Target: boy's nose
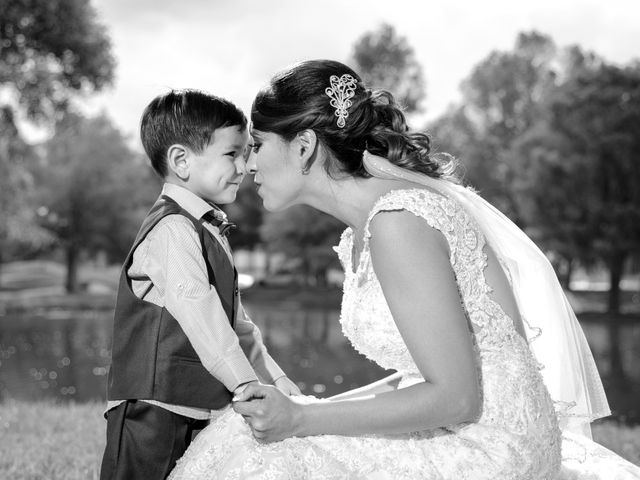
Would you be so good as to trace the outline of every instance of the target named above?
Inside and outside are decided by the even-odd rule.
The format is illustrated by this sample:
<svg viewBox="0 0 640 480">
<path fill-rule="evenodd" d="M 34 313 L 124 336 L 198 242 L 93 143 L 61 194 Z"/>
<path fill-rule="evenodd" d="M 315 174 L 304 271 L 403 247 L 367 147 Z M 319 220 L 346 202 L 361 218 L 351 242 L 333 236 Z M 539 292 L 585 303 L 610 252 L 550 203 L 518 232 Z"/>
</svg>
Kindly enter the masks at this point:
<svg viewBox="0 0 640 480">
<path fill-rule="evenodd" d="M 238 159 L 240 160 L 236 162 L 236 173 L 239 175 L 246 175 L 247 171 L 246 166 L 244 159 Z"/>
</svg>

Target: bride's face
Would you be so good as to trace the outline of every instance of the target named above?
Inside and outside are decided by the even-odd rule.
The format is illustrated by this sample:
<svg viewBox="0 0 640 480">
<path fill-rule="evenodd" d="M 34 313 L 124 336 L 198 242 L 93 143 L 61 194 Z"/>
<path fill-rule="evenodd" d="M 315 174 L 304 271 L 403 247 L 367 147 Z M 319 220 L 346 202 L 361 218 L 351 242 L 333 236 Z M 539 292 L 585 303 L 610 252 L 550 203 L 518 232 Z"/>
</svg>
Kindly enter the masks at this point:
<svg viewBox="0 0 640 480">
<path fill-rule="evenodd" d="M 257 192 L 262 199 L 265 209 L 272 211 L 282 210 L 299 202 L 299 197 L 301 186 L 301 170 L 295 161 L 294 150 L 294 142 L 288 142 L 275 133 L 252 130 L 253 146 L 247 164 L 247 171 L 254 174 L 254 181 L 257 187 Z"/>
</svg>

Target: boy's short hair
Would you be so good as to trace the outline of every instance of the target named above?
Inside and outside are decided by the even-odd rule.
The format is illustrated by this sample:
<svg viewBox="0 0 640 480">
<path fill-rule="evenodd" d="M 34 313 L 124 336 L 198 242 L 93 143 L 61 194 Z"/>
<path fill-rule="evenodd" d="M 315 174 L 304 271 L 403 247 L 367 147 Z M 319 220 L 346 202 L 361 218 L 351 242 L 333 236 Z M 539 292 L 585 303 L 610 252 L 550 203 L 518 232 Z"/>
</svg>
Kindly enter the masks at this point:
<svg viewBox="0 0 640 480">
<path fill-rule="evenodd" d="M 228 100 L 193 89 L 174 90 L 156 97 L 145 109 L 142 117 L 140 131 L 142 144 L 154 170 L 163 178 L 168 174 L 166 154 L 169 147 L 174 144 L 181 144 L 197 153 L 201 153 L 210 144 L 213 134 L 216 129 L 234 126 L 240 127 L 241 132 L 247 128 L 247 119 L 241 110 Z"/>
</svg>

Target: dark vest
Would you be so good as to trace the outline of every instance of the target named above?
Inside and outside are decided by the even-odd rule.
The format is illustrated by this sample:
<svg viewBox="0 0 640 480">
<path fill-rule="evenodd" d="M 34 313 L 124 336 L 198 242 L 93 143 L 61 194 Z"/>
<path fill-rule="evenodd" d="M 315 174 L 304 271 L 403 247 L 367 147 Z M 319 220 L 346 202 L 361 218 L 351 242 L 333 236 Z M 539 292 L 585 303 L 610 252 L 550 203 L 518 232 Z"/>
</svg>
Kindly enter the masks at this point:
<svg viewBox="0 0 640 480">
<path fill-rule="evenodd" d="M 228 318 L 232 325 L 235 319 L 238 300 L 237 273 L 217 239 L 206 230 L 201 220 L 196 219 L 168 197 L 162 195 L 153 206 L 141 227 L 133 246 L 126 259 L 121 274 L 115 309 L 112 354 L 112 360 L 109 372 L 107 394 L 109 400 L 150 399 L 178 405 L 211 409 L 218 409 L 230 403 L 231 393 L 206 370 L 179 324 L 166 309 L 140 299 L 134 295 L 127 273 L 132 261 L 134 251 L 158 222 L 167 215 L 180 214 L 191 220 L 200 238 L 210 283 L 216 289 Z"/>
</svg>

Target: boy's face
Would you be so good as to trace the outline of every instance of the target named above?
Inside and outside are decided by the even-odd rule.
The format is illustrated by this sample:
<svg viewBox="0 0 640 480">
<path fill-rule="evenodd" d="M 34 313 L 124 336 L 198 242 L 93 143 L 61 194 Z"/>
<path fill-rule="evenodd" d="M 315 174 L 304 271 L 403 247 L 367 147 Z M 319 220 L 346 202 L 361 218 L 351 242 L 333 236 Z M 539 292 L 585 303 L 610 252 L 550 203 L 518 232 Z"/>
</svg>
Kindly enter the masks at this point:
<svg viewBox="0 0 640 480">
<path fill-rule="evenodd" d="M 220 204 L 230 203 L 234 201 L 240 184 L 246 174 L 246 151 L 248 140 L 247 128 L 242 132 L 238 126 L 231 126 L 218 129 L 214 131 L 211 142 L 200 154 L 190 151 L 189 174 L 187 185 L 190 190 L 205 200 Z"/>
</svg>

